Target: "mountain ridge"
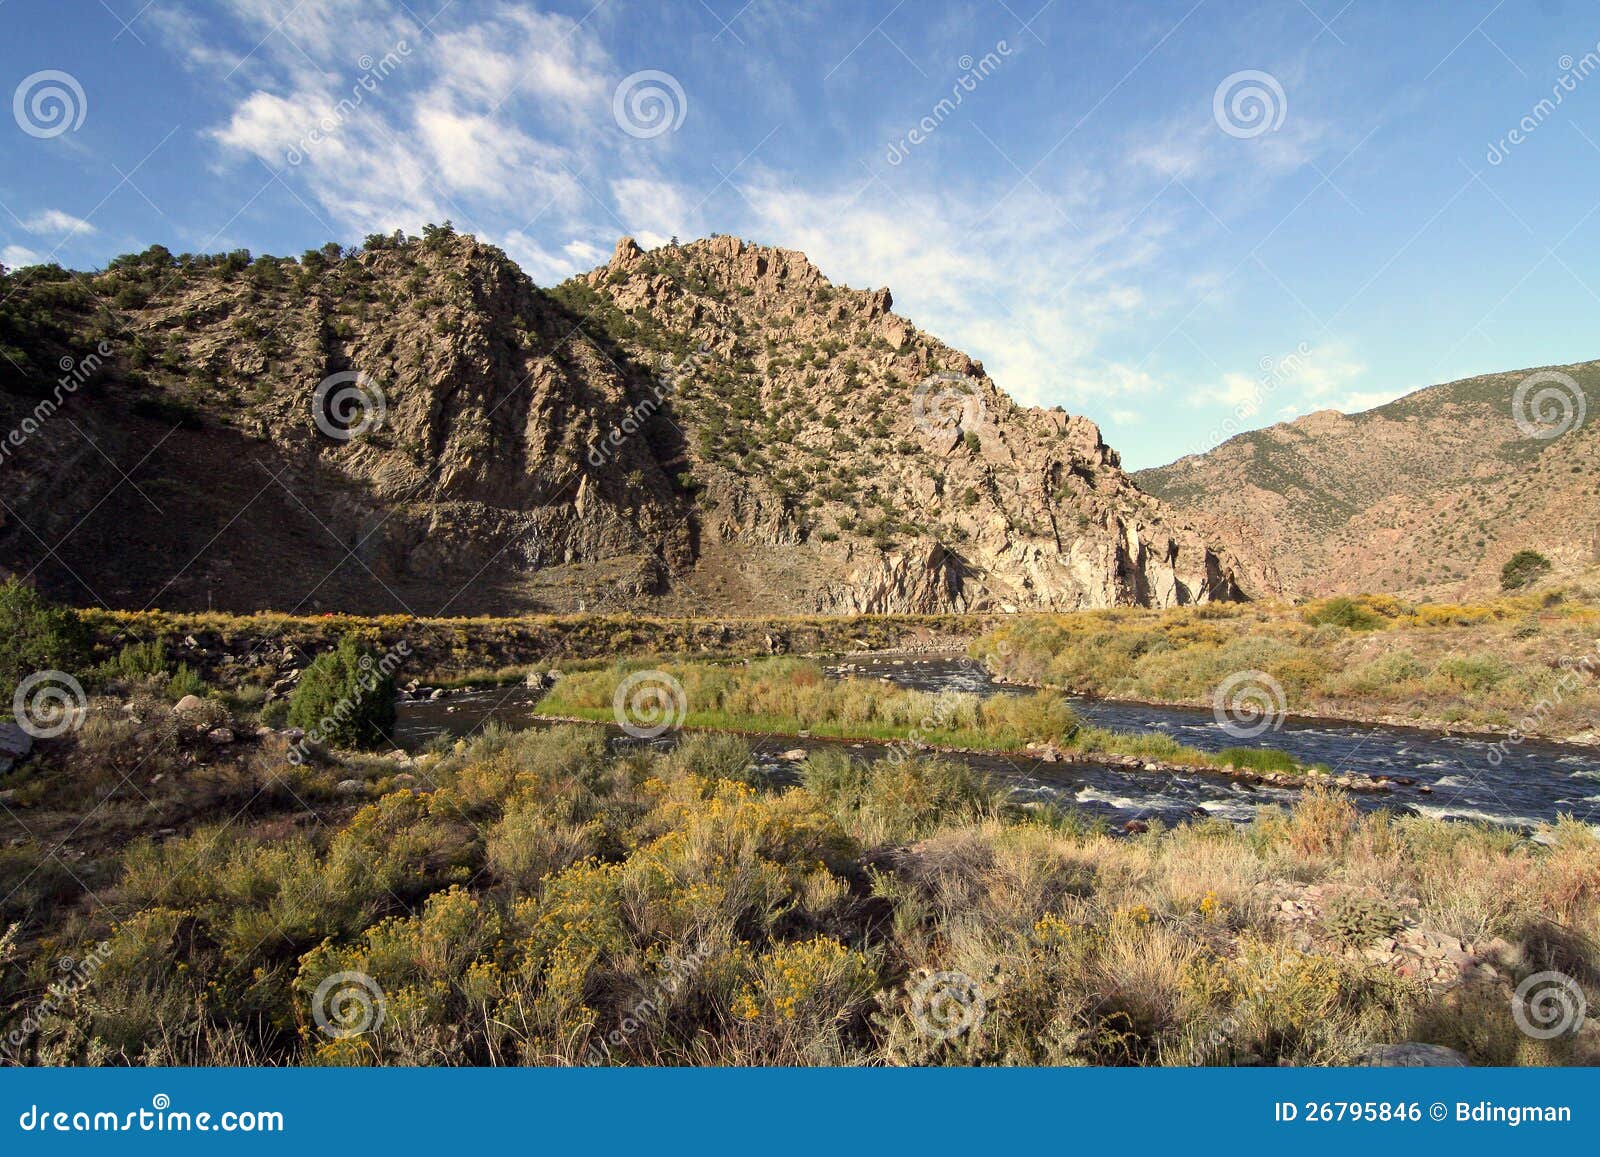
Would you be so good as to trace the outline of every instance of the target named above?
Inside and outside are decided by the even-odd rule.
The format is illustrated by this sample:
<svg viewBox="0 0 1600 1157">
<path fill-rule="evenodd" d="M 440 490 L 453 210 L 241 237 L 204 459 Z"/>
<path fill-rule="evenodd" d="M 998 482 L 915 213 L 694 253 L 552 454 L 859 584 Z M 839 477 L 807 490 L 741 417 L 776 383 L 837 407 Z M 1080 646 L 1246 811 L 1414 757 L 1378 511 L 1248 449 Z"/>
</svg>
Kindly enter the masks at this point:
<svg viewBox="0 0 1600 1157">
<path fill-rule="evenodd" d="M 1518 549 L 1538 550 L 1560 569 L 1576 572 L 1599 560 L 1600 438 L 1586 419 L 1587 397 L 1600 395 L 1600 362 L 1590 361 L 1474 376 L 1419 389 L 1388 403 L 1352 414 L 1325 410 L 1232 437 L 1212 450 L 1133 474 L 1137 482 L 1209 533 L 1233 543 L 1244 587 L 1252 594 L 1308 596 L 1377 591 L 1431 598 L 1475 597 L 1497 588 L 1500 568 Z"/>
<path fill-rule="evenodd" d="M 607 265 L 546 290 L 535 286 L 501 251 L 443 226 L 416 238 L 371 236 L 358 251 L 331 245 L 292 260 L 236 253 L 194 257 L 155 247 L 87 274 L 42 267 L 7 274 L 0 320 L 0 420 L 13 427 L 52 392 L 51 366 L 87 366 L 100 341 L 112 350 L 0 470 L 0 563 L 75 601 L 134 606 L 318 609 L 439 614 L 632 608 L 657 612 L 872 613 L 1164 605 L 1238 597 L 1228 556 L 1131 484 L 1093 422 L 1060 411 L 1021 408 L 975 362 L 893 313 L 890 292 L 836 287 L 801 254 L 718 236 L 647 252 L 625 238 Z"/>
</svg>

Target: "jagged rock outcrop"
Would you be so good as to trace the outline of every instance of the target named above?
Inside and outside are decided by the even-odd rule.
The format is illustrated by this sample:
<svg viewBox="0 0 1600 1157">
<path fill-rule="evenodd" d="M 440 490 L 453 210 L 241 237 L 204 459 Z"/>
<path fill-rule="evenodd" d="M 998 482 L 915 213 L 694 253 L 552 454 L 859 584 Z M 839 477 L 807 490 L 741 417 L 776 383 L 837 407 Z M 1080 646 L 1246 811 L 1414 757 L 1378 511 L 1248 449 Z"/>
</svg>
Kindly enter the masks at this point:
<svg viewBox="0 0 1600 1157">
<path fill-rule="evenodd" d="M 894 312 L 890 290 L 856 291 L 835 286 L 800 253 L 716 237 L 646 253 L 625 237 L 610 262 L 583 278 L 573 306 L 596 317 L 620 316 L 620 342 L 641 362 L 669 361 L 692 342 L 709 356 L 674 383 L 669 413 L 690 435 L 687 457 L 699 488 L 702 537 L 755 550 L 804 545 L 807 557 L 788 586 L 766 574 L 793 606 L 824 612 L 898 612 L 1181 604 L 1237 595 L 1228 559 L 1130 484 L 1093 422 L 1061 411 L 1019 407 L 993 384 L 980 363 L 930 337 Z"/>
<path fill-rule="evenodd" d="M 890 291 L 836 288 L 801 254 L 721 237 L 646 252 L 626 238 L 605 266 L 545 292 L 496 249 L 443 230 L 422 240 L 371 238 L 361 252 L 314 251 L 299 262 L 239 255 L 178 259 L 158 248 L 90 275 L 37 269 L 9 276 L 0 339 L 26 356 L 7 369 L 0 416 L 12 425 L 52 392 L 50 368 L 64 358 L 97 363 L 0 473 L 0 567 L 36 573 L 57 595 L 114 605 L 474 613 L 544 609 L 854 613 L 1168 605 L 1236 596 L 1230 560 L 1130 482 L 1092 421 L 1012 403 L 975 362 L 895 315 Z"/>
</svg>

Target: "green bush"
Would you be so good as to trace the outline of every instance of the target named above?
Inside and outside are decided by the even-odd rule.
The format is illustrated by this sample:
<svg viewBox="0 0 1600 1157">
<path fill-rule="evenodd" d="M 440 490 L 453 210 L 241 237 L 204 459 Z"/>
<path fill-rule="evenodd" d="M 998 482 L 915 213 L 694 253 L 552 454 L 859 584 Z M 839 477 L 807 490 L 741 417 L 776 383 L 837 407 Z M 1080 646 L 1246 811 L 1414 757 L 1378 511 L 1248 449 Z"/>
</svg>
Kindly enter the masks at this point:
<svg viewBox="0 0 1600 1157">
<path fill-rule="evenodd" d="M 1553 569 L 1550 560 L 1539 552 L 1525 549 L 1517 552 L 1505 564 L 1501 572 L 1501 588 L 1508 591 L 1522 588 L 1535 582 Z"/>
<path fill-rule="evenodd" d="M 76 615 L 68 609 L 52 606 L 32 588 L 15 579 L 0 585 L 0 691 L 8 704 L 17 685 L 31 674 L 46 670 L 58 670 L 70 673 L 81 669 L 88 654 L 88 637 Z"/>
<path fill-rule="evenodd" d="M 1296 772 L 1299 768 L 1298 762 L 1288 753 L 1268 748 L 1229 747 L 1218 752 L 1214 758 L 1220 764 L 1231 764 L 1236 767 L 1261 772 Z"/>
<path fill-rule="evenodd" d="M 115 659 L 103 665 L 102 672 L 106 677 L 137 681 L 167 673 L 167 657 L 164 643 L 160 639 L 142 643 L 131 643 L 124 646 Z"/>
<path fill-rule="evenodd" d="M 304 673 L 291 698 L 288 723 L 329 746 L 368 749 L 391 744 L 395 718 L 393 669 L 352 636 L 345 636 L 336 649 L 318 657 Z"/>
<path fill-rule="evenodd" d="M 200 674 L 184 663 L 179 663 L 169 679 L 165 692 L 168 698 L 175 702 L 189 695 L 203 696 L 207 689 L 205 681 Z"/>
<path fill-rule="evenodd" d="M 1362 604 L 1348 597 L 1340 596 L 1328 600 L 1321 605 L 1307 611 L 1303 616 L 1305 621 L 1313 625 L 1331 625 L 1357 631 L 1376 630 L 1384 626 L 1384 619 Z"/>
</svg>

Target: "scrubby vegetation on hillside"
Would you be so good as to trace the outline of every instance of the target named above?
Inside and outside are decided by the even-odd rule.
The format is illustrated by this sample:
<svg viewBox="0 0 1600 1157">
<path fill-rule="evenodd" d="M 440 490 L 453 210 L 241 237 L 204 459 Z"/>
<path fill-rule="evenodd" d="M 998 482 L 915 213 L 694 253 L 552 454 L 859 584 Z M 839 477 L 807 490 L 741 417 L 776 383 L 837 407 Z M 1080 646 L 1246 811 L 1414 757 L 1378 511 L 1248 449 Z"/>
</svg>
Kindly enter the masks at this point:
<svg viewBox="0 0 1600 1157">
<path fill-rule="evenodd" d="M 284 650 L 310 656 L 354 633 L 378 648 L 407 646 L 407 675 L 434 685 L 520 681 L 527 672 L 570 660 L 606 659 L 625 654 L 741 655 L 770 650 L 813 653 L 891 649 L 929 638 L 971 638 L 991 621 L 988 615 L 776 616 L 760 618 L 666 618 L 623 613 L 454 618 L 388 616 L 195 613 L 112 611 L 88 608 L 74 612 L 99 651 L 111 655 L 128 642 L 167 641 L 172 649 L 186 649 L 190 661 L 204 663 L 211 682 L 234 686 L 269 677 L 269 657 Z"/>
<path fill-rule="evenodd" d="M 1547 847 L 1498 829 L 1356 814 L 1340 796 L 1309 793 L 1292 814 L 1268 809 L 1247 829 L 1211 822 L 1125 839 L 1077 826 L 1067 815 L 1008 805 L 957 765 L 936 759 L 864 765 L 839 752 L 812 760 L 799 787 L 768 783 L 730 737 L 691 738 L 672 752 L 609 753 L 598 730 L 572 727 L 545 733 L 491 733 L 417 760 L 409 787 L 374 779 L 371 802 L 317 805 L 312 823 L 290 818 L 301 792 L 316 801 L 348 767 L 300 768 L 272 789 L 282 805 L 228 803 L 162 837 L 149 832 L 97 865 L 78 864 L 93 898 L 62 877 L 52 903 L 14 912 L 0 1028 L 9 1059 L 26 1063 L 579 1064 L 1229 1064 L 1350 1062 L 1371 1044 L 1418 1039 L 1462 1049 L 1477 1063 L 1561 1063 L 1599 1060 L 1593 1030 L 1540 1042 L 1517 1031 L 1508 989 L 1521 975 L 1556 967 L 1588 984 L 1599 975 L 1600 857 L 1593 834 L 1573 823 L 1546 832 Z M 1380 949 L 1406 930 L 1470 941 L 1475 962 L 1450 983 Z M 7 892 L 53 862 L 44 847 L 22 846 L 0 860 Z M 265 786 L 273 763 L 263 755 L 237 775 Z M 74 756 L 44 773 L 47 807 Z M 1285 897 L 1309 909 L 1306 921 L 1285 918 Z M 65 985 L 57 961 L 81 962 Z"/>
<path fill-rule="evenodd" d="M 1213 605 L 1156 612 L 1131 609 L 1019 617 L 1002 623 L 974 643 L 971 650 L 1002 678 L 1100 695 L 1210 705 L 1218 684 L 1235 672 L 1262 671 L 1282 686 L 1290 712 L 1444 725 L 1487 726 L 1561 738 L 1591 733 L 1600 714 L 1600 592 L 1585 587 L 1517 595 L 1475 605 L 1412 604 L 1389 596 L 1336 597 L 1293 608 L 1279 604 Z"/>
</svg>

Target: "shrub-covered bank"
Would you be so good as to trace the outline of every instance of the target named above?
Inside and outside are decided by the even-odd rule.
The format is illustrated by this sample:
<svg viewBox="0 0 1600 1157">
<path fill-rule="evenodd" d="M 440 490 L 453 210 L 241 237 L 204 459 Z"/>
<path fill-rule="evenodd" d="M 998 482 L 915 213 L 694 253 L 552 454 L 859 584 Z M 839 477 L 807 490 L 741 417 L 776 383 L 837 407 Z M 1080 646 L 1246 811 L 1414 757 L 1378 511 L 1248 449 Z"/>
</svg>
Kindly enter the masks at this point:
<svg viewBox="0 0 1600 1157">
<path fill-rule="evenodd" d="M 1519 1030 L 1510 990 L 1527 975 L 1556 969 L 1586 986 L 1600 978 L 1600 846 L 1580 824 L 1548 829 L 1543 845 L 1494 828 L 1355 813 L 1338 794 L 1308 793 L 1292 813 L 1267 809 L 1244 829 L 1213 821 L 1124 839 L 994 797 L 961 766 L 934 758 L 864 764 L 835 752 L 813 758 L 799 787 L 767 782 L 737 739 L 695 736 L 670 753 L 609 754 L 597 730 L 572 728 L 543 733 L 491 733 L 423 756 L 403 772 L 384 762 L 289 768 L 258 747 L 230 773 L 218 757 L 169 764 L 177 776 L 202 777 L 219 806 L 147 820 L 172 826 L 85 859 L 63 844 L 75 880 L 55 871 L 53 900 L 10 915 L 17 925 L 0 944 L 5 1058 L 24 1063 L 149 1064 L 1341 1064 L 1375 1046 L 1415 1040 L 1458 1049 L 1476 1063 L 1591 1063 L 1600 1059 L 1594 1027 L 1540 1041 Z M 39 769 L 37 809 L 68 808 L 90 754 L 63 743 Z M 8 892 L 49 867 L 52 848 L 22 840 L 0 859 Z M 162 723 L 154 706 L 139 711 L 130 744 Z M 62 956 L 83 964 L 61 983 Z"/>
<path fill-rule="evenodd" d="M 1552 590 L 1468 606 L 1409 604 L 1388 596 L 1328 599 L 1301 606 L 1216 604 L 1158 612 L 1129 609 L 1018 617 L 999 623 L 970 647 L 998 678 L 1096 695 L 1211 707 L 1219 685 L 1238 672 L 1264 672 L 1282 693 L 1282 706 L 1292 713 L 1428 726 L 1478 728 L 1581 741 L 1600 741 L 1600 599 L 1589 589 Z"/>
<path fill-rule="evenodd" d="M 74 612 L 103 656 L 112 656 L 126 644 L 164 640 L 176 657 L 204 671 L 209 681 L 229 686 L 275 679 L 278 657 L 287 651 L 300 663 L 355 634 L 380 652 L 404 642 L 410 649 L 406 675 L 430 683 L 520 678 L 525 671 L 565 661 L 603 659 L 634 653 L 725 656 L 782 653 L 836 653 L 922 646 L 932 641 L 957 646 L 984 631 L 994 618 L 980 615 L 800 617 L 753 619 L 667 619 L 628 615 L 550 615 L 507 618 L 424 619 L 401 615 L 370 618 L 344 615 L 298 616 L 264 612 L 257 614 L 134 612 L 81 609 Z"/>
<path fill-rule="evenodd" d="M 781 657 L 739 664 L 669 663 L 654 666 L 641 658 L 566 676 L 540 701 L 540 711 L 551 718 L 614 723 L 637 730 L 661 730 L 670 725 L 713 730 L 890 742 L 894 744 L 965 751 L 1127 758 L 1144 761 L 1154 771 L 1170 766 L 1215 770 L 1228 768 L 1245 777 L 1272 775 L 1297 783 L 1302 770 L 1291 756 L 1277 751 L 1233 748 L 1214 755 L 1185 746 L 1159 732 L 1117 732 L 1084 724 L 1057 692 L 1042 691 L 1031 695 L 984 696 L 961 692 L 924 692 L 883 681 L 849 677 L 830 680 L 816 661 Z"/>
</svg>

